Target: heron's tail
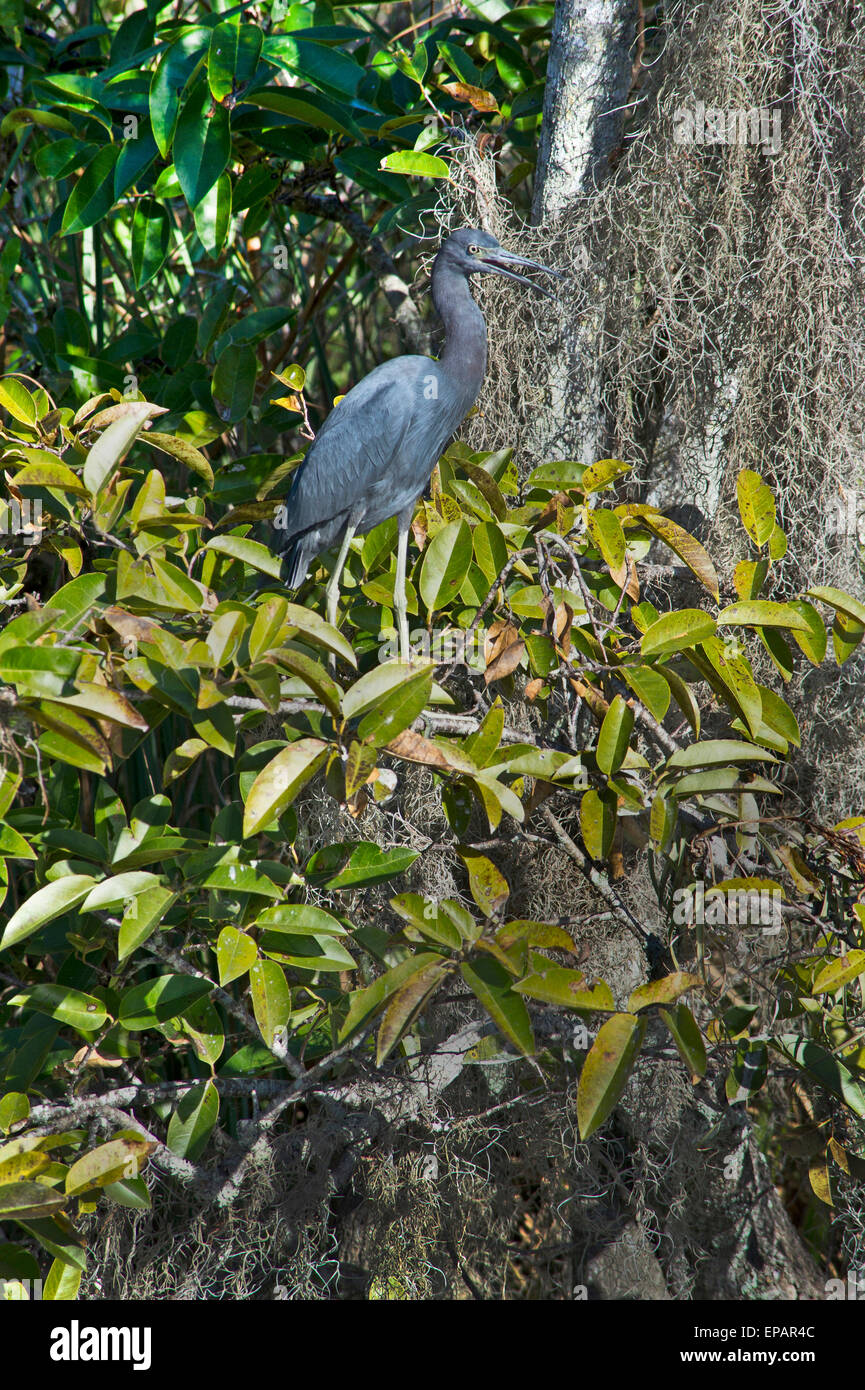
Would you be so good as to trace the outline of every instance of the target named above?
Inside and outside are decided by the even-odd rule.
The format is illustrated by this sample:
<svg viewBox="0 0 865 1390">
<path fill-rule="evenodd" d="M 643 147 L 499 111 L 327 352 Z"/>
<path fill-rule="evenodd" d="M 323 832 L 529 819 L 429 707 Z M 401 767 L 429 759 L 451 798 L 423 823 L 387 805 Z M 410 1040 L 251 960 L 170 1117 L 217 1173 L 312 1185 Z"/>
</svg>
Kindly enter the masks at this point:
<svg viewBox="0 0 865 1390">
<path fill-rule="evenodd" d="M 290 541 L 282 555 L 281 578 L 286 587 L 290 590 L 296 590 L 306 577 L 308 566 L 308 559 L 304 550 L 304 536 L 300 535 Z"/>
</svg>

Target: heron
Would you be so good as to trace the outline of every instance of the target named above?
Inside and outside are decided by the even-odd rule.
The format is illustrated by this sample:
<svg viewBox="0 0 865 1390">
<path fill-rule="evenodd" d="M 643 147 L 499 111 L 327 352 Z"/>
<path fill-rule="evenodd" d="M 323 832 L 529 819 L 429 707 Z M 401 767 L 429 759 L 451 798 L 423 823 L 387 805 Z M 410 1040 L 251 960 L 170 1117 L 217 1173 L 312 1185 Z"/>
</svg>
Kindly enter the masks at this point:
<svg viewBox="0 0 865 1390">
<path fill-rule="evenodd" d="M 435 463 L 477 399 L 485 376 L 487 356 L 487 324 L 469 289 L 470 276 L 493 273 L 527 285 L 551 299 L 555 297 L 517 269 L 538 271 L 563 279 L 557 271 L 505 249 L 494 236 L 480 229 L 462 228 L 450 235 L 436 255 L 431 274 L 432 301 L 445 329 L 445 346 L 439 359 L 407 353 L 379 365 L 350 390 L 329 414 L 299 467 L 281 513 L 277 548 L 283 557 L 280 577 L 291 591 L 305 580 L 311 561 L 324 551 L 339 545 L 337 560 L 326 587 L 327 621 L 335 626 L 342 573 L 353 538 L 396 516 L 398 532 L 394 601 L 401 660 L 411 660 L 405 586 L 408 535 L 416 504 L 429 483 Z"/>
</svg>

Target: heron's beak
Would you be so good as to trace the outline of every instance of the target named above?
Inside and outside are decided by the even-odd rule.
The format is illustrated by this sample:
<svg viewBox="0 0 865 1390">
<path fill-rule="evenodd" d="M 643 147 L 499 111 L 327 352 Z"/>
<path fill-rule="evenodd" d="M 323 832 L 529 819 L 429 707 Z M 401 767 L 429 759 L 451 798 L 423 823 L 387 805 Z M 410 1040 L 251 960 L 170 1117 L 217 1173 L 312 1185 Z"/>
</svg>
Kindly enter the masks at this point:
<svg viewBox="0 0 865 1390">
<path fill-rule="evenodd" d="M 482 255 L 482 263 L 485 269 L 513 279 L 536 290 L 552 300 L 556 297 L 550 292 L 527 277 L 516 272 L 512 267 L 520 266 L 531 270 L 540 271 L 561 280 L 565 278 L 561 273 L 532 260 L 507 251 L 502 248 L 497 248 Z"/>
</svg>

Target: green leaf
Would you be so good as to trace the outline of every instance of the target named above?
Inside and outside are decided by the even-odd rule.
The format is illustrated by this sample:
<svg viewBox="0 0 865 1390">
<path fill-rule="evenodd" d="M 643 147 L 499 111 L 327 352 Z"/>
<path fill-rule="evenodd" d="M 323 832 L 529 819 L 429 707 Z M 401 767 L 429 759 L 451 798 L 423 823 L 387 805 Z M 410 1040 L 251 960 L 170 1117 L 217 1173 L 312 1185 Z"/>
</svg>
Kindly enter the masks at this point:
<svg viewBox="0 0 865 1390">
<path fill-rule="evenodd" d="M 114 168 L 118 155 L 118 147 L 110 144 L 103 147 L 90 161 L 77 179 L 64 211 L 61 231 L 63 235 L 79 233 L 101 221 L 110 210 L 114 202 Z"/>
<path fill-rule="evenodd" d="M 329 934 L 316 934 L 300 935 L 293 931 L 286 933 L 284 939 L 279 929 L 270 929 L 262 933 L 261 949 L 268 957 L 294 969 L 316 972 L 341 972 L 356 969 L 356 962 L 339 940 Z"/>
<path fill-rule="evenodd" d="M 811 988 L 812 994 L 834 993 L 844 985 L 865 974 L 865 950 L 850 950 L 837 959 L 831 961 L 820 970 Z"/>
<path fill-rule="evenodd" d="M 197 205 L 194 210 L 194 221 L 196 232 L 206 253 L 212 257 L 218 256 L 226 241 L 230 227 L 232 208 L 232 185 L 229 173 L 223 173 L 209 191 Z"/>
<path fill-rule="evenodd" d="M 742 653 L 733 653 L 719 636 L 714 636 L 703 641 L 699 649 L 702 657 L 694 652 L 689 652 L 689 659 L 706 678 L 717 695 L 745 721 L 751 734 L 755 735 L 761 721 L 762 706 L 759 692 L 746 656 Z"/>
<path fill-rule="evenodd" d="M 624 563 L 626 546 L 625 538 L 619 518 L 611 511 L 599 508 L 591 508 L 586 511 L 587 531 L 593 543 L 611 570 L 620 570 Z"/>
<path fill-rule="evenodd" d="M 833 649 L 836 661 L 839 666 L 844 664 L 854 652 L 865 634 L 865 624 L 851 618 L 839 610 L 835 615 L 832 631 Z"/>
<path fill-rule="evenodd" d="M 117 949 L 119 961 L 123 961 L 151 936 L 175 901 L 177 895 L 169 889 L 159 886 L 145 891 L 133 897 L 126 908 L 119 929 Z"/>
<path fill-rule="evenodd" d="M 76 134 L 74 125 L 56 113 L 36 108 L 19 107 L 7 112 L 0 124 L 0 136 L 7 137 L 15 134 L 30 125 L 71 134 Z"/>
<path fill-rule="evenodd" d="M 282 561 L 267 547 L 260 543 L 232 535 L 215 537 L 207 542 L 206 548 L 235 559 L 275 578 L 279 577 Z"/>
<path fill-rule="evenodd" d="M 823 586 L 817 586 L 808 590 L 808 596 L 830 605 L 838 612 L 843 614 L 858 624 L 865 625 L 865 605 L 845 592 L 836 588 Z"/>
<path fill-rule="evenodd" d="M 485 771 L 471 778 L 470 784 L 483 805 L 491 830 L 495 832 L 501 821 L 502 813 L 510 814 L 519 824 L 524 822 L 524 811 L 519 798 L 511 788 L 506 786 L 492 774 Z"/>
<path fill-rule="evenodd" d="M 209 745 L 203 739 L 194 738 L 185 740 L 176 748 L 171 751 L 165 761 L 163 768 L 163 786 L 168 786 L 190 770 L 202 753 L 206 751 Z"/>
<path fill-rule="evenodd" d="M 156 1027 L 182 1014 L 213 989 L 209 981 L 181 974 L 168 974 L 134 987 L 126 991 L 121 1000 L 118 1020 L 128 1031 L 138 1031 Z"/>
<path fill-rule="evenodd" d="M 506 539 L 499 526 L 491 522 L 483 522 L 474 528 L 473 537 L 473 548 L 476 561 L 488 584 L 492 585 L 506 564 L 508 555 Z"/>
<path fill-rule="evenodd" d="M 583 491 L 588 494 L 602 490 L 619 477 L 630 471 L 632 466 L 618 459 L 604 459 L 596 462 L 583 470 L 580 485 Z"/>
<path fill-rule="evenodd" d="M 74 1229 L 64 1213 L 60 1212 L 48 1219 L 18 1219 L 23 1229 L 44 1247 L 54 1257 L 71 1266 L 84 1270 L 87 1263 L 87 1255 L 82 1239 Z"/>
<path fill-rule="evenodd" d="M 69 648 L 58 646 L 8 646 L 0 656 L 0 679 L 7 684 L 17 686 L 20 697 L 56 697 L 63 693 L 70 677 L 74 675 L 80 662 L 80 653 Z"/>
<path fill-rule="evenodd" d="M 147 431 L 141 436 L 141 441 L 179 460 L 189 469 L 202 477 L 209 488 L 214 487 L 214 476 L 211 466 L 202 452 L 188 441 L 154 431 Z"/>
<path fill-rule="evenodd" d="M 508 883 L 493 862 L 480 852 L 468 848 L 460 847 L 457 852 L 465 865 L 469 876 L 469 886 L 473 899 L 485 916 L 490 917 L 502 911 L 510 893 Z"/>
<path fill-rule="evenodd" d="M 391 905 L 400 917 L 424 937 L 430 941 L 457 951 L 462 943 L 462 937 L 457 929 L 446 917 L 438 905 L 416 893 L 405 893 L 390 899 Z M 412 939 L 416 939 L 409 930 L 406 934 Z"/>
<path fill-rule="evenodd" d="M 403 680 L 391 688 L 361 720 L 357 732 L 358 738 L 363 742 L 379 747 L 388 743 L 412 724 L 421 713 L 430 699 L 434 668 L 430 665 L 419 670 L 408 670 Z"/>
<path fill-rule="evenodd" d="M 668 653 L 690 647 L 704 641 L 715 633 L 716 627 L 715 620 L 703 610 L 686 608 L 666 614 L 651 624 L 641 640 L 641 649 L 644 656 Z"/>
<path fill-rule="evenodd" d="M 622 676 L 641 701 L 659 722 L 663 720 L 669 708 L 671 695 L 671 686 L 666 668 L 663 674 L 648 664 L 636 667 L 621 667 Z"/>
<path fill-rule="evenodd" d="M 155 888 L 160 888 L 165 891 L 158 876 L 149 872 L 131 871 L 105 879 L 95 886 L 81 905 L 81 912 L 92 912 L 108 910 L 126 904 L 129 900 Z"/>
<path fill-rule="evenodd" d="M 259 88 L 249 93 L 246 99 L 252 105 L 276 112 L 306 124 L 358 140 L 364 139 L 362 133 L 345 105 L 316 92 L 296 88 L 290 89 L 281 86 L 275 87 Z"/>
<path fill-rule="evenodd" d="M 330 746 L 320 739 L 306 738 L 289 745 L 273 758 L 255 779 L 246 801 L 243 824 L 243 837 L 247 838 L 256 834 L 277 819 L 324 762 Z"/>
<path fill-rule="evenodd" d="M 146 197 L 137 201 L 133 218 L 131 244 L 131 260 L 134 282 L 139 289 L 148 283 L 161 269 L 169 250 L 171 239 L 171 220 L 165 207 L 154 199 Z"/>
<path fill-rule="evenodd" d="M 37 855 L 28 842 L 11 826 L 0 823 L 0 858 L 20 858 L 30 860 L 36 859 Z"/>
<path fill-rule="evenodd" d="M 592 788 L 583 794 L 580 806 L 580 821 L 582 838 L 587 851 L 592 858 L 599 861 L 607 857 L 612 847 L 616 823 L 616 796 L 608 792 L 600 793 Z"/>
<path fill-rule="evenodd" d="M 220 105 L 214 105 L 206 82 L 202 78 L 185 101 L 178 121 L 174 142 L 174 161 L 177 177 L 189 208 L 193 211 L 225 171 L 231 152 L 231 138 L 228 111 Z"/>
<path fill-rule="evenodd" d="M 478 999 L 498 1028 L 524 1056 L 532 1056 L 535 1050 L 535 1042 L 527 1008 L 522 998 L 514 991 L 512 979 L 507 970 L 496 960 L 489 956 L 463 963 L 460 968 L 465 983 Z"/>
<path fill-rule="evenodd" d="M 219 1014 L 211 1001 L 205 998 L 192 1007 L 178 1022 L 177 1026 L 181 1034 L 190 1038 L 197 1058 L 212 1067 L 219 1059 L 225 1047 L 225 1034 Z"/>
<path fill-rule="evenodd" d="M 221 102 L 247 86 L 255 75 L 262 49 L 263 35 L 259 27 L 253 24 L 240 25 L 238 16 L 220 23 L 213 29 L 208 53 L 207 74 L 210 90 L 215 100 Z"/>
<path fill-rule="evenodd" d="M 14 800 L 22 781 L 22 777 L 19 772 L 9 767 L 0 771 L 0 817 L 4 817 Z"/>
<path fill-rule="evenodd" d="M 383 170 L 404 175 L 431 178 L 450 178 L 450 170 L 448 164 L 438 156 L 410 151 L 395 151 L 383 158 L 379 167 Z"/>
<path fill-rule="evenodd" d="M 392 995 L 384 1013 L 378 1034 L 377 1042 L 376 1065 L 381 1066 L 445 980 L 452 972 L 455 966 L 445 961 L 434 961 L 417 971 Z"/>
<path fill-rule="evenodd" d="M 163 54 L 150 85 L 149 108 L 153 134 L 163 159 L 168 158 L 177 121 L 182 93 L 186 83 L 211 38 L 212 30 L 198 25 L 182 34 Z"/>
<path fill-rule="evenodd" d="M 115 203 L 119 202 L 130 190 L 139 186 L 145 186 L 150 180 L 146 177 L 158 154 L 158 149 L 148 122 L 143 124 L 136 138 L 123 140 L 114 173 L 114 197 Z"/>
<path fill-rule="evenodd" d="M 607 1012 L 613 1012 L 615 1005 L 609 988 L 603 981 L 587 982 L 582 972 L 550 964 L 543 969 L 537 969 L 512 986 L 520 994 L 562 1007 Z"/>
<path fill-rule="evenodd" d="M 149 403 L 130 402 L 124 415 L 110 423 L 89 451 L 84 463 L 83 482 L 93 498 L 97 496 L 113 473 L 120 465 L 146 421 L 154 411 Z"/>
<path fill-rule="evenodd" d="M 220 932 L 216 946 L 216 952 L 220 985 L 223 986 L 244 975 L 256 961 L 258 953 L 255 941 L 244 933 L 227 924 Z"/>
<path fill-rule="evenodd" d="M 44 1301 L 77 1301 L 79 1288 L 83 1275 L 83 1271 L 72 1266 L 60 1259 L 54 1259 L 42 1288 L 42 1297 Z"/>
<path fill-rule="evenodd" d="M 351 646 L 338 630 L 328 623 L 313 611 L 289 602 L 286 607 L 286 621 L 292 625 L 286 637 L 293 638 L 299 631 L 304 638 L 321 647 L 342 657 L 353 667 L 357 668 L 357 660 Z"/>
<path fill-rule="evenodd" d="M 141 1164 L 156 1145 L 152 1142 L 142 1138 L 120 1137 L 103 1144 L 81 1157 L 68 1169 L 65 1182 L 66 1196 L 76 1196 L 95 1188 L 100 1188 L 124 1178 L 138 1178 Z"/>
<path fill-rule="evenodd" d="M 420 594 L 429 612 L 445 608 L 457 595 L 468 573 L 472 560 L 472 543 L 471 530 L 465 521 L 459 520 L 449 524 L 440 530 L 427 547 L 420 576 Z"/>
<path fill-rule="evenodd" d="M 717 621 L 718 625 L 765 626 L 786 628 L 792 630 L 809 632 L 809 625 L 805 618 L 791 605 L 763 600 L 754 599 L 731 604 L 719 613 Z"/>
<path fill-rule="evenodd" d="M 665 543 L 692 571 L 717 602 L 719 601 L 719 587 L 717 573 L 712 561 L 704 547 L 683 528 L 668 518 L 654 513 L 639 515 L 639 524 Z"/>
<path fill-rule="evenodd" d="M 21 1246 L 8 1242 L 1 1242 L 0 1247 L 0 1279 L 7 1280 L 24 1280 L 37 1281 L 40 1276 L 40 1268 L 33 1256 Z"/>
<path fill-rule="evenodd" d="M 106 1022 L 107 1012 L 102 1001 L 92 996 L 63 985 L 44 983 L 20 992 L 7 1001 L 9 1005 L 22 1006 L 54 1018 L 61 1023 L 86 1032 L 98 1030 Z"/>
<path fill-rule="evenodd" d="M 446 961 L 439 953 L 423 952 L 406 959 L 379 977 L 364 989 L 353 991 L 350 997 L 349 1010 L 339 1032 L 338 1039 L 340 1045 L 362 1026 L 366 1025 L 394 994 L 413 976 L 428 969 L 432 964 L 443 965 Z"/>
<path fill-rule="evenodd" d="M 772 690 L 758 683 L 762 706 L 762 718 L 764 725 L 777 734 L 787 743 L 792 743 L 798 747 L 801 743 L 801 735 L 798 721 L 787 703 Z"/>
<path fill-rule="evenodd" d="M 622 696 L 616 695 L 606 714 L 599 733 L 596 754 L 598 765 L 603 773 L 610 776 L 621 767 L 627 753 L 634 722 L 634 714 Z"/>
<path fill-rule="evenodd" d="M 762 546 L 771 536 L 775 528 L 776 522 L 775 500 L 771 489 L 765 484 L 759 474 L 749 469 L 742 469 L 737 478 L 737 496 L 740 514 L 744 526 L 749 536 L 757 545 Z"/>
<path fill-rule="evenodd" d="M 218 1118 L 219 1098 L 217 1089 L 211 1080 L 191 1087 L 180 1100 L 169 1121 L 166 1144 L 173 1153 L 192 1162 L 196 1161 L 203 1151 Z"/>
<path fill-rule="evenodd" d="M 313 855 L 306 865 L 305 874 L 310 883 L 330 891 L 342 890 L 361 887 L 384 881 L 404 872 L 418 857 L 418 853 L 399 845 L 388 850 L 370 842 L 330 844 Z"/>
<path fill-rule="evenodd" d="M 695 988 L 699 988 L 702 983 L 699 976 L 680 970 L 658 980 L 651 981 L 639 986 L 632 992 L 628 1002 L 628 1012 L 637 1013 L 642 1009 L 652 1005 L 673 1003 L 683 994 Z"/>
<path fill-rule="evenodd" d="M 70 492 L 77 496 L 85 496 L 87 491 L 79 478 L 68 466 L 53 458 L 50 462 L 31 462 L 17 472 L 12 479 L 15 486 L 41 486 Z M 35 454 L 37 450 L 27 450 L 27 454 Z"/>
<path fill-rule="evenodd" d="M 13 376 L 7 376 L 0 379 L 0 405 L 16 420 L 31 428 L 36 426 L 37 418 L 36 404 L 29 390 Z"/>
<path fill-rule="evenodd" d="M 250 981 L 255 1018 L 265 1043 L 270 1048 L 287 1027 L 291 1012 L 291 1000 L 289 988 L 282 969 L 276 962 L 269 960 L 259 960 L 250 968 Z"/>
<path fill-rule="evenodd" d="M 55 703 L 74 709 L 102 720 L 106 720 L 142 732 L 147 732 L 149 726 L 146 721 L 126 698 L 117 691 L 107 687 L 79 680 L 76 694 L 55 696 Z"/>
<path fill-rule="evenodd" d="M 9 1217 L 17 1219 L 49 1216 L 66 1204 L 66 1197 L 44 1185 L 37 1182 L 22 1181 L 0 1184 L 0 1217 Z"/>
<path fill-rule="evenodd" d="M 358 63 L 347 54 L 322 43 L 306 39 L 301 35 L 276 34 L 269 37 L 264 42 L 262 54 L 266 61 L 293 73 L 310 83 L 349 98 L 354 98 L 365 73 Z"/>
<path fill-rule="evenodd" d="M 248 413 L 254 399 L 258 362 L 253 348 L 247 345 L 229 343 L 222 351 L 217 361 L 212 384 L 212 396 L 217 413 L 223 421 L 233 424 L 243 419 Z"/>
<path fill-rule="evenodd" d="M 246 615 L 242 612 L 231 610 L 219 614 L 214 619 L 206 639 L 206 643 L 215 670 L 224 667 L 236 655 L 244 634 L 249 625 Z"/>
<path fill-rule="evenodd" d="M 248 642 L 250 661 L 254 664 L 260 661 L 269 653 L 276 643 L 285 620 L 287 601 L 279 596 L 273 596 L 262 601 L 257 610 L 250 634 Z"/>
<path fill-rule="evenodd" d="M 501 700 L 498 696 L 476 731 L 463 739 L 463 749 L 479 768 L 489 764 L 500 743 L 505 721 L 504 710 Z"/>
<path fill-rule="evenodd" d="M 390 661 L 375 666 L 345 691 L 342 700 L 342 708 L 345 719 L 355 719 L 369 710 L 373 711 L 396 690 L 419 675 L 425 679 L 428 673 L 431 679 L 433 669 L 431 665 L 424 665 L 419 669 L 417 664 L 398 661 Z"/>
<path fill-rule="evenodd" d="M 341 689 L 321 664 L 300 652 L 290 648 L 279 648 L 268 655 L 267 660 L 289 671 L 300 679 L 336 718 L 340 718 Z M 251 655 L 254 632 L 250 639 L 250 653 Z"/>
<path fill-rule="evenodd" d="M 144 1180 L 140 1178 L 129 1178 L 108 1184 L 102 1189 L 105 1195 L 111 1200 L 122 1206 L 137 1210 L 149 1210 L 151 1206 L 151 1201 L 148 1189 Z"/>
<path fill-rule="evenodd" d="M 9 1134 L 13 1127 L 27 1120 L 30 1113 L 30 1103 L 28 1098 L 24 1093 L 9 1091 L 0 1098 L 0 1130 L 4 1134 Z"/>
<path fill-rule="evenodd" d="M 33 710 L 33 718 L 48 731 L 42 735 L 39 741 L 40 750 L 51 757 L 103 776 L 110 765 L 111 756 L 108 744 L 93 724 L 61 706 L 42 701 Z"/>
<path fill-rule="evenodd" d="M 823 1087 L 840 1099 L 860 1118 L 865 1118 L 865 1087 L 857 1080 L 843 1063 L 821 1046 L 797 1034 L 787 1034 L 768 1039 L 769 1046 L 777 1051 L 787 1060 L 803 1070 Z"/>
<path fill-rule="evenodd" d="M 772 753 L 754 744 L 731 739 L 715 739 L 695 742 L 687 747 L 679 749 L 668 758 L 665 769 L 703 767 L 753 761 L 770 762 L 776 761 Z"/>
<path fill-rule="evenodd" d="M 572 953 L 575 949 L 574 940 L 565 929 L 554 924 L 524 919 L 517 919 L 506 922 L 496 933 L 496 940 L 504 949 L 518 942 L 525 941 L 528 946 L 564 950 Z"/>
<path fill-rule="evenodd" d="M 705 1073 L 707 1065 L 707 1055 L 704 1041 L 692 1012 L 685 1004 L 679 1003 L 674 1013 L 661 1009 L 659 1014 L 668 1028 L 683 1061 L 694 1077 L 702 1077 Z"/>
<path fill-rule="evenodd" d="M 264 930 L 273 931 L 280 933 L 303 935 L 328 933 L 338 936 L 347 936 L 347 930 L 340 921 L 325 910 L 308 903 L 285 903 L 265 909 L 256 920 L 256 926 Z"/>
<path fill-rule="evenodd" d="M 0 951 L 16 945 L 34 932 L 44 924 L 79 904 L 97 882 L 91 875 L 66 875 L 40 888 L 22 904 L 7 923 L 0 945 Z"/>
<path fill-rule="evenodd" d="M 599 1129 L 615 1108 L 630 1075 L 645 1033 L 647 1019 L 624 1013 L 615 1015 L 603 1024 L 585 1060 L 580 1076 L 577 1099 L 577 1111 L 580 1136 L 584 1142 Z"/>
</svg>

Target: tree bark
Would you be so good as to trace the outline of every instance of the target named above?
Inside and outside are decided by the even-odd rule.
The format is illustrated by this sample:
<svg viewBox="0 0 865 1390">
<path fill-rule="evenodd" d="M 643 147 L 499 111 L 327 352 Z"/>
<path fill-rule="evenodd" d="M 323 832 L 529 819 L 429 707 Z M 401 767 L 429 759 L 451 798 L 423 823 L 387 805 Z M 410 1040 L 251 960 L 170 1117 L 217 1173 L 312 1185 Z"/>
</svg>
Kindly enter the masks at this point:
<svg viewBox="0 0 865 1390">
<path fill-rule="evenodd" d="M 557 224 L 606 180 L 612 156 L 621 142 L 624 109 L 631 80 L 631 48 L 634 36 L 634 10 L 628 0 L 557 0 L 551 43 L 533 208 L 533 222 L 547 226 L 554 238 Z M 538 383 L 547 398 L 547 407 L 538 413 L 527 440 L 530 453 L 538 458 L 571 457 L 589 465 L 604 454 L 605 427 L 601 402 L 602 379 L 599 348 L 604 325 L 605 283 L 603 269 L 590 265 L 588 253 L 582 266 L 586 279 L 586 302 L 576 315 L 570 302 L 562 305 L 559 349 L 549 356 L 547 379 Z"/>
</svg>

